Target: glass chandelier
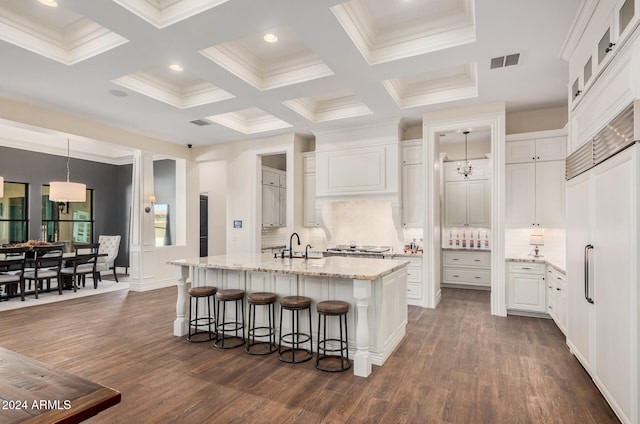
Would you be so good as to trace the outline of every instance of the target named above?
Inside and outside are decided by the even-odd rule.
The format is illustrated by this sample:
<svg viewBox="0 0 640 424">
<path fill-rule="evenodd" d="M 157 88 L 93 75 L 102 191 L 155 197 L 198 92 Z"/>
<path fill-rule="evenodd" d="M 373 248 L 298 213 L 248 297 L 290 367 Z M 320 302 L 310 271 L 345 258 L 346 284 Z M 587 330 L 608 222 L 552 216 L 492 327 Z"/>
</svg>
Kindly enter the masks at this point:
<svg viewBox="0 0 640 424">
<path fill-rule="evenodd" d="M 457 170 L 459 174 L 464 176 L 465 179 L 469 179 L 468 178 L 472 173 L 472 166 L 470 162 L 467 158 L 467 137 L 469 133 L 469 131 L 464 131 L 465 139 L 465 158 L 463 163 L 459 162 L 458 161 L 458 165 Z"/>
</svg>

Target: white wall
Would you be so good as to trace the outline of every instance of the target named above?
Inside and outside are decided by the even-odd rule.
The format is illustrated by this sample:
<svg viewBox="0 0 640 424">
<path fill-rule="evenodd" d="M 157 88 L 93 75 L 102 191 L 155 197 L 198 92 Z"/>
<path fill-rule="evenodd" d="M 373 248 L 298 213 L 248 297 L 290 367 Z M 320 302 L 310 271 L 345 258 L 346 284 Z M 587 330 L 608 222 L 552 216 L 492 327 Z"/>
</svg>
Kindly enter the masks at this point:
<svg viewBox="0 0 640 424">
<path fill-rule="evenodd" d="M 544 109 L 507 113 L 506 118 L 506 134 L 514 134 L 557 129 L 561 129 L 565 127 L 568 121 L 568 110 L 566 106 L 561 107 L 551 108 Z"/>
<path fill-rule="evenodd" d="M 248 254 L 259 253 L 261 230 L 261 191 L 258 183 L 260 176 L 260 161 L 257 157 L 264 154 L 287 153 L 287 169 L 293 172 L 287 172 L 287 228 L 294 229 L 294 194 L 298 185 L 302 186 L 302 179 L 294 178 L 296 168 L 293 155 L 295 135 L 289 134 L 193 149 L 193 159 L 206 169 L 201 172 L 201 176 L 212 172 L 211 163 L 222 161 L 226 164 L 226 212 L 224 218 L 220 216 L 214 217 L 212 225 L 226 233 L 226 254 Z M 242 220 L 242 228 L 233 228 L 233 220 Z M 206 184 L 201 178 L 202 190 L 206 188 Z"/>
<path fill-rule="evenodd" d="M 206 162 L 198 164 L 200 193 L 208 195 L 208 254 L 211 256 L 225 254 L 226 250 L 227 216 L 226 206 L 227 202 L 227 165 L 225 160 Z"/>
</svg>

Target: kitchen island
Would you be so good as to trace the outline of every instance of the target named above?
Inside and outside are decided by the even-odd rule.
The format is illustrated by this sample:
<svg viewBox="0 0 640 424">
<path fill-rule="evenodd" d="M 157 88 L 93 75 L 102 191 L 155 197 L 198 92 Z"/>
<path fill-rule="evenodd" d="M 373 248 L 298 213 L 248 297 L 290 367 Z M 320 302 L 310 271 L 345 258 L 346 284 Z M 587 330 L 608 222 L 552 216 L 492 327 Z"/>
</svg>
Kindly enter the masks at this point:
<svg viewBox="0 0 640 424">
<path fill-rule="evenodd" d="M 315 259 L 287 258 L 273 258 L 267 255 L 223 255 L 200 258 L 175 260 L 168 263 L 175 265 L 178 284 L 178 296 L 176 306 L 176 319 L 174 323 L 174 336 L 184 336 L 188 333 L 187 292 L 186 286 L 189 280 L 193 287 L 208 285 L 219 289 L 240 288 L 248 293 L 261 291 L 274 292 L 280 297 L 296 295 L 312 298 L 312 332 L 317 329 L 317 316 L 315 309 L 317 303 L 326 300 L 343 300 L 351 305 L 349 316 L 349 356 L 354 360 L 354 375 L 366 377 L 371 373 L 372 364 L 382 366 L 403 338 L 406 330 L 407 316 L 407 262 L 400 260 L 331 257 Z M 290 332 L 287 314 L 283 319 L 283 332 Z M 315 332 L 312 337 L 317 340 Z"/>
</svg>

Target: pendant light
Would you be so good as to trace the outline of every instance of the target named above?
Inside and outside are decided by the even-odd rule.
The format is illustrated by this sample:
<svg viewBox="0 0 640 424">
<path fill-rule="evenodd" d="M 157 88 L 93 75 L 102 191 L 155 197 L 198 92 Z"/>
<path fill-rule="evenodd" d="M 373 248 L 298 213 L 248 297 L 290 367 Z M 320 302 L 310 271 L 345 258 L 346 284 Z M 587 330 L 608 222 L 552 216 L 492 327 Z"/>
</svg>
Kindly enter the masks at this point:
<svg viewBox="0 0 640 424">
<path fill-rule="evenodd" d="M 469 133 L 469 131 L 464 131 L 465 139 L 465 158 L 464 163 L 458 162 L 458 165 L 457 170 L 459 174 L 464 176 L 465 180 L 466 178 L 467 180 L 472 173 L 472 166 L 470 162 L 467 158 L 467 137 Z"/>
<path fill-rule="evenodd" d="M 49 199 L 50 201 L 59 202 L 86 202 L 86 184 L 69 182 L 69 169 L 70 155 L 69 138 L 67 141 L 68 146 L 67 165 L 67 178 L 65 182 L 50 182 Z"/>
<path fill-rule="evenodd" d="M 0 198 L 3 198 L 4 196 L 4 179 L 1 175 L 0 177 Z"/>
</svg>

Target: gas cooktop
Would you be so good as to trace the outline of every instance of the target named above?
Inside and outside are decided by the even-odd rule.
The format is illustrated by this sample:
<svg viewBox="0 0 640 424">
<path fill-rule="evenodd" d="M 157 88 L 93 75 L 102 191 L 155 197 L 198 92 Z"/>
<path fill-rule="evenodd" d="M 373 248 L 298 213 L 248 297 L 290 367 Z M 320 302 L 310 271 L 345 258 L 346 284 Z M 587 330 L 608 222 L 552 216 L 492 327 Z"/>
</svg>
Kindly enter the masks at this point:
<svg viewBox="0 0 640 424">
<path fill-rule="evenodd" d="M 381 254 L 390 251 L 391 248 L 388 246 L 365 246 L 343 245 L 336 245 L 335 247 L 326 249 L 328 252 L 341 253 L 360 253 Z"/>
</svg>

